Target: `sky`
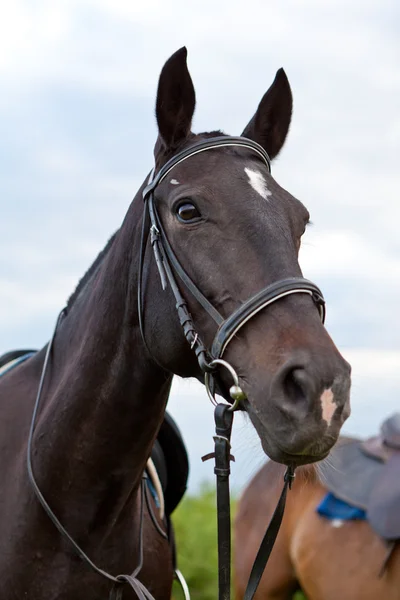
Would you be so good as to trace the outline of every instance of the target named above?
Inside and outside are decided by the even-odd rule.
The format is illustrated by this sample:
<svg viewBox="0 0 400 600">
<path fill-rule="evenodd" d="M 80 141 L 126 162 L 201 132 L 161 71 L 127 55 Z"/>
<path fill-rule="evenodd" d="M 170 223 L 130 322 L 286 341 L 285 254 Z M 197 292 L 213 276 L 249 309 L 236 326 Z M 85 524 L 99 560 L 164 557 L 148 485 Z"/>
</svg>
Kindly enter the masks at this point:
<svg viewBox="0 0 400 600">
<path fill-rule="evenodd" d="M 106 0 L 15 1 L 3 5 L 0 34 L 0 353 L 15 347 L 42 347 L 50 336 L 55 318 L 78 281 L 124 217 L 133 196 L 152 165 L 152 151 L 156 136 L 154 108 L 158 75 L 166 59 L 183 44 L 188 47 L 188 62 L 198 98 L 193 131 L 221 129 L 233 135 L 240 134 L 280 67 L 285 67 L 295 98 L 292 125 L 285 147 L 273 165 L 273 175 L 280 184 L 308 206 L 313 224 L 304 237 L 300 258 L 303 274 L 322 288 L 328 304 L 327 328 L 341 351 L 353 366 L 352 414 L 343 431 L 365 437 L 376 432 L 382 419 L 400 408 L 400 231 L 400 4 L 395 0 L 209 1 L 190 3 L 179 0 Z M 200 462 L 200 455 L 211 451 L 213 414 L 204 389 L 197 382 L 176 380 L 168 407 L 182 428 L 191 459 L 190 490 L 195 491 L 203 480 L 212 480 L 212 465 Z M 235 416 L 233 484 L 238 490 L 265 460 L 249 421 Z"/>
</svg>

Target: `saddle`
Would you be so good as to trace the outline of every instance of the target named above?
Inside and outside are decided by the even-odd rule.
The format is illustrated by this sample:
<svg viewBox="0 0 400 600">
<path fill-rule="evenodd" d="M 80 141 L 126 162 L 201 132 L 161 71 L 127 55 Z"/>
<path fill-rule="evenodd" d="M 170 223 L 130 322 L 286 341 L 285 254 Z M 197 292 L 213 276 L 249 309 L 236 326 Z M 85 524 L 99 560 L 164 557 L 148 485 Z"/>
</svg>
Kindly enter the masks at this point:
<svg viewBox="0 0 400 600">
<path fill-rule="evenodd" d="M 36 350 L 15 350 L 6 353 L 0 356 L 0 377 L 15 366 L 22 362 L 28 358 L 36 352 Z"/>
<path fill-rule="evenodd" d="M 155 466 L 161 483 L 164 496 L 166 517 L 169 517 L 178 505 L 182 498 L 186 490 L 189 471 L 189 465 L 187 451 L 179 429 L 175 422 L 169 413 L 165 412 L 164 419 L 152 449 L 151 457 Z"/>
<path fill-rule="evenodd" d="M 321 481 L 326 488 L 339 499 L 366 512 L 367 519 L 376 533 L 388 542 L 392 542 L 400 539 L 400 413 L 396 413 L 382 423 L 379 435 L 366 440 L 341 437 L 331 452 L 329 457 L 319 464 Z"/>
<path fill-rule="evenodd" d="M 189 465 L 187 451 L 179 429 L 171 415 L 165 412 L 165 416 L 152 449 L 151 458 L 156 469 L 161 485 L 164 498 L 165 508 L 165 514 L 167 518 L 172 514 L 182 498 L 186 490 L 189 471 Z M 20 364 L 32 356 L 37 351 L 29 349 L 30 350 L 14 350 L 6 353 L 0 356 L 0 377 Z"/>
<path fill-rule="evenodd" d="M 370 438 L 363 442 L 362 443 L 362 450 L 369 456 L 383 462 L 387 462 L 396 452 L 400 452 L 400 413 L 396 413 L 382 423 L 380 433 L 380 435 Z"/>
</svg>

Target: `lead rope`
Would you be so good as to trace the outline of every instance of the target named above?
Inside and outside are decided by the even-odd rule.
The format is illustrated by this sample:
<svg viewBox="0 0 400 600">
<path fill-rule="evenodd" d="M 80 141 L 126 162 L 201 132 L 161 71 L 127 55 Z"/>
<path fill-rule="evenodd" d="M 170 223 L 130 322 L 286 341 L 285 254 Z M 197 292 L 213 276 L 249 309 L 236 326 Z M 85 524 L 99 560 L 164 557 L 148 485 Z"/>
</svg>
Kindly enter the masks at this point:
<svg viewBox="0 0 400 600">
<path fill-rule="evenodd" d="M 215 457 L 215 465 L 217 504 L 218 546 L 218 600 L 230 600 L 231 572 L 231 526 L 229 476 L 230 472 L 230 462 L 236 460 L 230 453 L 231 446 L 230 442 L 234 412 L 231 405 L 221 403 L 216 405 L 214 415 L 216 427 L 214 439 L 215 451 L 202 457 L 203 462 Z M 284 485 L 278 503 L 259 548 L 246 589 L 244 600 L 252 600 L 257 589 L 278 534 L 282 520 L 286 501 L 287 491 L 291 486 L 294 476 L 294 471 L 292 467 L 288 467 L 284 477 Z"/>
</svg>

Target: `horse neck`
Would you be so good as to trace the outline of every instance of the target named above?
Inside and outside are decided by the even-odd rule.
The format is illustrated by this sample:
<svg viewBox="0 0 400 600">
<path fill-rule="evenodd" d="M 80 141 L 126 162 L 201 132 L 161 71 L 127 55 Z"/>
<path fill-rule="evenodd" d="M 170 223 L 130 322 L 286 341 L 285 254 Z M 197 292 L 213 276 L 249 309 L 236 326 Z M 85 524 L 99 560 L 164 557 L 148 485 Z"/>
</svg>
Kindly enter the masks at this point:
<svg viewBox="0 0 400 600">
<path fill-rule="evenodd" d="M 162 420 L 172 377 L 155 364 L 146 353 L 139 330 L 136 298 L 141 212 L 140 199 L 136 198 L 126 219 L 104 259 L 74 302 L 56 333 L 43 395 L 43 403 L 37 423 L 33 442 L 34 454 L 34 470 L 42 490 L 53 498 L 55 488 L 61 505 L 54 507 L 60 517 L 74 514 L 73 506 L 86 508 L 85 520 L 96 520 L 99 508 L 103 511 L 106 503 L 108 519 L 112 520 L 113 514 L 121 511 L 139 483 L 155 437 Z"/>
</svg>

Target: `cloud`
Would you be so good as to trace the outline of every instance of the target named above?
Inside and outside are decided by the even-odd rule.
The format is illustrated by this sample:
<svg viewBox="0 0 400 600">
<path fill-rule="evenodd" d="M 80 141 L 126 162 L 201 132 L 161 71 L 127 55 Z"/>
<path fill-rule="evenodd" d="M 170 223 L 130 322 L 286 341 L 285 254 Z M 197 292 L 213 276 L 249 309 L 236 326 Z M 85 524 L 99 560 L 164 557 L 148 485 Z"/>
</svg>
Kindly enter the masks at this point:
<svg viewBox="0 0 400 600">
<path fill-rule="evenodd" d="M 400 293 L 400 256 L 394 255 L 387 251 L 375 240 L 368 241 L 359 234 L 347 229 L 338 230 L 332 229 L 323 233 L 311 229 L 302 250 L 300 259 L 303 265 L 318 275 L 324 275 L 328 266 L 330 276 L 338 278 L 349 278 L 354 277 L 355 273 L 369 284 L 374 283 L 378 286 L 392 277 Z"/>
</svg>

